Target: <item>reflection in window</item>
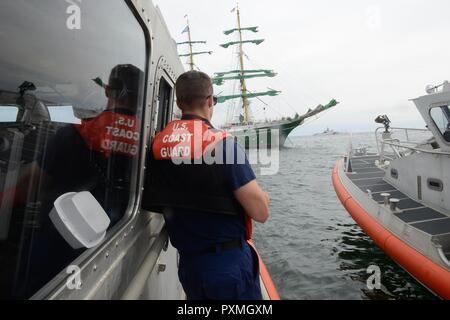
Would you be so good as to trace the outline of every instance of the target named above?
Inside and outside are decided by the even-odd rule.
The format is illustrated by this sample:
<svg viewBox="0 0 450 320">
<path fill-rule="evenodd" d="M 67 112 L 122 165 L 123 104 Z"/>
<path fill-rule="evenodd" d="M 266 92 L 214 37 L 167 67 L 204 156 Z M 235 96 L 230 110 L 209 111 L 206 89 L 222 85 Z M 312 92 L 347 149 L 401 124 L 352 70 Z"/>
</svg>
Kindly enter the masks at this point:
<svg viewBox="0 0 450 320">
<path fill-rule="evenodd" d="M 52 122 L 59 122 L 66 123 L 81 124 L 81 118 L 77 118 L 74 113 L 73 107 L 71 106 L 47 106 L 48 110 L 49 110 L 50 118 Z"/>
<path fill-rule="evenodd" d="M 56 231 L 49 218 L 55 199 L 61 195 L 69 192 L 90 191 L 108 213 L 112 226 L 119 221 L 133 204 L 133 186 L 135 182 L 144 88 L 144 73 L 146 61 L 146 45 L 143 31 L 124 0 L 83 1 L 80 5 L 83 13 L 82 29 L 70 31 L 66 26 L 66 1 L 41 0 L 37 1 L 4 1 L 0 3 L 0 40 L 2 46 L 0 56 L 0 298 L 28 298 L 64 268 L 82 252 L 73 250 Z"/>
<path fill-rule="evenodd" d="M 431 117 L 446 141 L 450 143 L 450 110 L 448 106 L 442 106 L 440 107 L 436 107 L 431 109 L 430 112 Z"/>
<path fill-rule="evenodd" d="M 17 119 L 19 108 L 16 106 L 4 106 L 0 105 L 0 122 L 13 122 L 17 121 Z"/>
</svg>

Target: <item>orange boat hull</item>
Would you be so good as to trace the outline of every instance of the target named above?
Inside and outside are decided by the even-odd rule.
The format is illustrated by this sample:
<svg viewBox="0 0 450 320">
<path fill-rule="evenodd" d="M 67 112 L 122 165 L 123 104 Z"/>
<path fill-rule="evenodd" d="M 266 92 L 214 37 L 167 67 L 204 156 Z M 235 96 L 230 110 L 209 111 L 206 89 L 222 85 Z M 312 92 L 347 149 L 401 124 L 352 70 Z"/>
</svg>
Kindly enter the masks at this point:
<svg viewBox="0 0 450 320">
<path fill-rule="evenodd" d="M 334 188 L 338 197 L 343 205 L 352 217 L 370 238 L 387 254 L 424 285 L 443 299 L 450 300 L 450 272 L 437 264 L 401 240 L 386 229 L 366 212 L 353 198 L 346 190 L 341 181 L 338 173 L 338 169 L 342 159 L 336 165 L 333 171 L 332 178 Z"/>
<path fill-rule="evenodd" d="M 260 276 L 268 294 L 270 300 L 280 300 L 280 297 L 274 284 L 267 269 L 258 252 L 252 240 L 247 240 L 248 244 L 253 248 L 258 255 L 260 272 Z"/>
</svg>

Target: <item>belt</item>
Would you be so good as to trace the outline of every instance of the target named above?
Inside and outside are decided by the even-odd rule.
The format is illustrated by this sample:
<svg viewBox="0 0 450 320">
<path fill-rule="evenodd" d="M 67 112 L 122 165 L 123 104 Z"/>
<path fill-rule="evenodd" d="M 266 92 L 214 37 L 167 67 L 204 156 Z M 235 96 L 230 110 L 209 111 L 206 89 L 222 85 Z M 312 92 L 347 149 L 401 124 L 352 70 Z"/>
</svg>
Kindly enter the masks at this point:
<svg viewBox="0 0 450 320">
<path fill-rule="evenodd" d="M 243 246 L 243 240 L 241 239 L 238 239 L 218 244 L 199 251 L 193 252 L 179 252 L 183 255 L 191 256 L 208 254 L 209 253 L 216 253 L 233 249 L 240 247 L 241 249 Z"/>
</svg>

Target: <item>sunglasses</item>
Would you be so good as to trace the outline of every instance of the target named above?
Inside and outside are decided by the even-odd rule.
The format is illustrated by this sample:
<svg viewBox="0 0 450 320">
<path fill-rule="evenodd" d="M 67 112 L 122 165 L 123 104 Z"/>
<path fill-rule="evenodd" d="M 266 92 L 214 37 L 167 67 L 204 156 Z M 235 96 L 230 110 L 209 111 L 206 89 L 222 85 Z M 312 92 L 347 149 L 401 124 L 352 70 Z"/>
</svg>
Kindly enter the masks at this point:
<svg viewBox="0 0 450 320">
<path fill-rule="evenodd" d="M 213 104 L 214 106 L 217 105 L 218 101 L 218 97 L 214 95 L 208 95 L 210 96 L 208 96 L 204 99 L 208 99 L 212 96 L 213 100 Z"/>
</svg>

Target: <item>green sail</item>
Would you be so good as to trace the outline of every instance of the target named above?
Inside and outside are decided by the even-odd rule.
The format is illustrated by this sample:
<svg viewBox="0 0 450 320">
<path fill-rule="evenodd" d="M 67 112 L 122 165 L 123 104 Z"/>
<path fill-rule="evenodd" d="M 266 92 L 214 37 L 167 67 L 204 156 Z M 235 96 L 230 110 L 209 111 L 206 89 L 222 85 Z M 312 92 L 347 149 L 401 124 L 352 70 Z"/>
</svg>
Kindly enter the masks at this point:
<svg viewBox="0 0 450 320">
<path fill-rule="evenodd" d="M 255 74 L 257 73 L 242 75 L 237 75 L 225 77 L 226 76 L 219 77 L 212 78 L 213 84 L 220 86 L 224 84 L 224 81 L 231 80 L 238 80 L 254 78 L 263 77 L 275 77 L 277 73 L 272 72 L 270 73 L 263 73 Z"/>
<path fill-rule="evenodd" d="M 224 48 L 228 48 L 230 46 L 243 43 L 253 43 L 257 45 L 262 44 L 260 43 L 264 42 L 264 39 L 255 39 L 257 40 L 252 40 L 236 41 L 230 42 L 223 44 L 219 45 Z"/>
<path fill-rule="evenodd" d="M 320 105 L 318 106 L 314 109 L 310 109 L 301 117 L 307 118 L 311 117 L 333 107 L 339 104 L 339 102 L 334 99 L 332 99 L 328 104 L 324 105 Z"/>
<path fill-rule="evenodd" d="M 258 27 L 256 26 L 254 27 L 250 27 L 240 28 L 236 28 L 224 31 L 224 34 L 227 35 L 228 35 L 240 30 L 241 31 L 251 31 L 255 33 L 259 32 L 258 31 Z"/>
<path fill-rule="evenodd" d="M 258 73 L 263 72 L 269 74 L 274 73 L 274 71 L 272 70 L 262 69 L 258 69 L 256 70 L 234 70 L 226 72 L 216 72 L 215 75 L 217 77 L 222 77 L 228 74 L 232 74 L 237 73 L 241 74 L 254 73 Z"/>
<path fill-rule="evenodd" d="M 202 52 L 197 52 L 193 53 L 192 52 L 192 56 L 196 55 L 205 54 L 212 54 L 212 51 L 204 51 Z M 187 57 L 191 55 L 191 54 L 182 54 L 178 56 L 182 57 Z"/>
<path fill-rule="evenodd" d="M 249 99 L 254 98 L 260 96 L 276 96 L 282 92 L 280 91 L 272 90 L 268 90 L 270 91 L 255 93 L 250 93 L 233 95 L 221 96 L 218 97 L 218 103 L 223 103 L 229 100 L 240 98 L 245 98 Z"/>
<path fill-rule="evenodd" d="M 192 44 L 205 44 L 208 42 L 204 41 L 184 41 L 186 42 L 181 42 L 177 43 L 177 45 Z"/>
</svg>

